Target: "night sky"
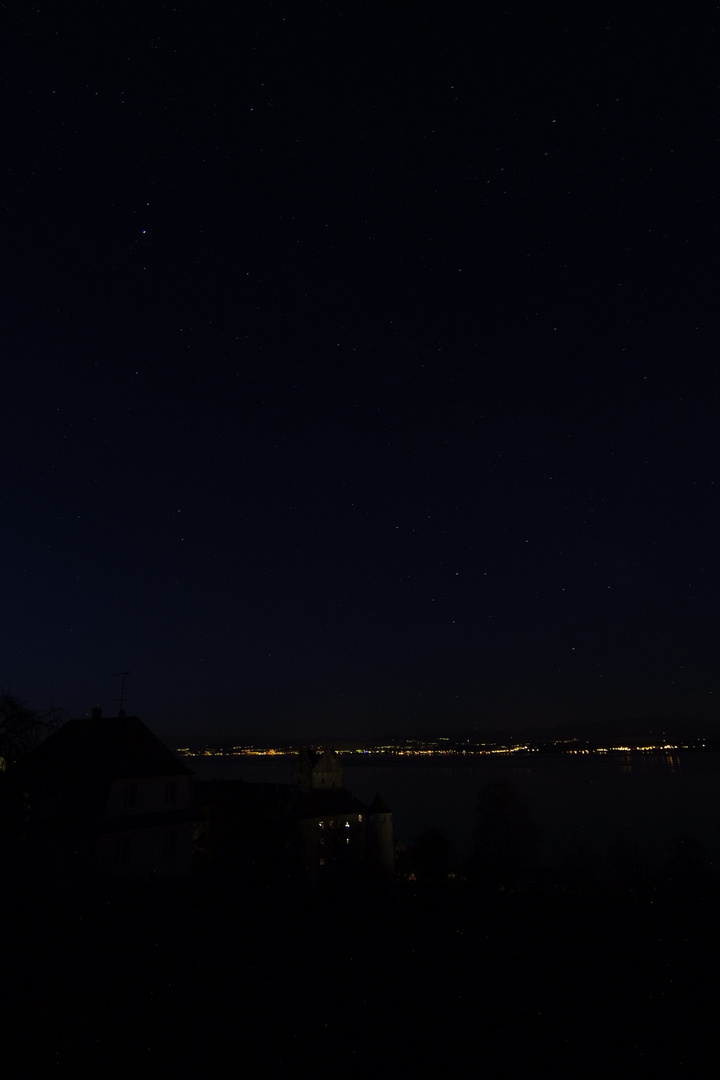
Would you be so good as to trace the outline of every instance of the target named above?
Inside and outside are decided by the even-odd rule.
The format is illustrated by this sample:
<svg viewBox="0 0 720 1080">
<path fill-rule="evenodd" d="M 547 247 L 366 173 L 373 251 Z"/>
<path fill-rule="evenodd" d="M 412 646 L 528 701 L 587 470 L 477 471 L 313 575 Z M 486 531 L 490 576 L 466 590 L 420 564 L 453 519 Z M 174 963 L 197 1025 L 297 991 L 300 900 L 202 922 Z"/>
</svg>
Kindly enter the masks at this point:
<svg viewBox="0 0 720 1080">
<path fill-rule="evenodd" d="M 126 707 L 160 733 L 368 734 L 610 720 L 654 714 L 712 721 L 718 708 L 719 343 L 719 14 L 713 5 L 660 4 L 642 16 L 634 5 L 409 3 L 74 3 L 3 4 L 0 310 L 0 683 L 30 704 L 82 716 L 97 702 L 116 711 L 121 670 L 129 670 Z"/>
</svg>

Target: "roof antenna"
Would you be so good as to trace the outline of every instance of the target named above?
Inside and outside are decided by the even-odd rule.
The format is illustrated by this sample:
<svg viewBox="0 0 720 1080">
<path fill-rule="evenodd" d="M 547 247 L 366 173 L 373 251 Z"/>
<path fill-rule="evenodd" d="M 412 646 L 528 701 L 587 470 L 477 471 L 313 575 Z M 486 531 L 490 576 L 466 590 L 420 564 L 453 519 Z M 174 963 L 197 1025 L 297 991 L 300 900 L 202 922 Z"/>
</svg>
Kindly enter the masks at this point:
<svg viewBox="0 0 720 1080">
<path fill-rule="evenodd" d="M 121 690 L 119 704 L 118 717 L 122 719 L 125 715 L 123 706 L 124 702 L 125 688 L 125 679 L 131 673 L 128 671 L 120 671 L 122 672 L 113 673 L 110 677 L 121 677 Z"/>
</svg>

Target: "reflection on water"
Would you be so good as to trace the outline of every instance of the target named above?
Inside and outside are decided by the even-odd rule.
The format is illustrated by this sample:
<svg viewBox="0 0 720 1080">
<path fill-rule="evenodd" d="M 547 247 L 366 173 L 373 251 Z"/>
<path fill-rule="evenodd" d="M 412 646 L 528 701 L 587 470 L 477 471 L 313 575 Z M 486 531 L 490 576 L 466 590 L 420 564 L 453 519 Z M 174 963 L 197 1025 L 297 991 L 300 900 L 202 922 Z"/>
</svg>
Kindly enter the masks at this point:
<svg viewBox="0 0 720 1080">
<path fill-rule="evenodd" d="M 370 801 L 378 790 L 393 810 L 396 835 L 409 844 L 428 826 L 443 828 L 452 836 L 461 854 L 469 852 L 474 825 L 476 796 L 485 785 L 500 779 L 510 779 L 528 800 L 545 839 L 543 860 L 555 863 L 573 843 L 602 844 L 612 835 L 625 835 L 653 848 L 682 833 L 698 837 L 705 845 L 709 855 L 720 862 L 720 831 L 715 823 L 720 819 L 720 756 L 713 753 L 671 753 L 594 755 L 590 756 L 541 755 L 507 758 L 460 759 L 454 765 L 421 763 L 402 764 L 371 761 L 346 766 L 346 786 L 363 801 Z M 238 758 L 193 759 L 199 779 L 221 774 L 256 782 L 289 783 L 291 764 L 238 764 Z"/>
<path fill-rule="evenodd" d="M 636 770 L 653 767 L 654 768 L 660 767 L 672 771 L 680 768 L 680 758 L 678 754 L 664 753 L 649 753 L 637 754 L 625 753 L 603 758 L 603 765 L 616 766 L 621 773 L 631 773 Z"/>
</svg>

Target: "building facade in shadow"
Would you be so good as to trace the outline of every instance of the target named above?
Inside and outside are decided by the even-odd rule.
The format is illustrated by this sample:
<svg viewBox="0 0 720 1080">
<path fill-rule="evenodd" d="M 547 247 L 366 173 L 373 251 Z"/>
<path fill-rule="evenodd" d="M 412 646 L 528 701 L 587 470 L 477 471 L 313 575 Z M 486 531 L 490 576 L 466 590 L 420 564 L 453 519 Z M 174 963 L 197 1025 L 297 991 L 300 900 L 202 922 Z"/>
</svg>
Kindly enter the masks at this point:
<svg viewBox="0 0 720 1080">
<path fill-rule="evenodd" d="M 197 815 L 194 803 L 193 774 L 138 718 L 122 715 L 104 718 L 97 707 L 88 718 L 70 720 L 8 770 L 5 831 L 8 850 L 35 870 L 56 879 L 69 879 L 86 874 L 126 879 L 180 877 L 192 872 L 193 831 Z"/>
</svg>

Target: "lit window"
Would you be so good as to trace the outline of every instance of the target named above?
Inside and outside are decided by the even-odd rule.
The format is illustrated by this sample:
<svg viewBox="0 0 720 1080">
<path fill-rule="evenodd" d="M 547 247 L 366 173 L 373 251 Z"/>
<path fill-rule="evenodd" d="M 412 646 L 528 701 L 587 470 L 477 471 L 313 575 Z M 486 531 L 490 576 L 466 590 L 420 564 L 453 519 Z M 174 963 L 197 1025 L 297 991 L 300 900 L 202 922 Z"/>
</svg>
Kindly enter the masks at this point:
<svg viewBox="0 0 720 1080">
<path fill-rule="evenodd" d="M 363 818 L 362 819 L 362 814 L 358 814 L 358 822 L 362 822 Z"/>
<path fill-rule="evenodd" d="M 350 823 L 349 821 L 345 821 L 345 826 L 346 828 L 350 828 Z"/>
<path fill-rule="evenodd" d="M 323 821 L 319 821 L 318 823 L 318 827 L 321 829 L 325 828 L 324 827 L 324 823 Z"/>
</svg>

